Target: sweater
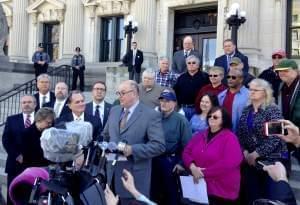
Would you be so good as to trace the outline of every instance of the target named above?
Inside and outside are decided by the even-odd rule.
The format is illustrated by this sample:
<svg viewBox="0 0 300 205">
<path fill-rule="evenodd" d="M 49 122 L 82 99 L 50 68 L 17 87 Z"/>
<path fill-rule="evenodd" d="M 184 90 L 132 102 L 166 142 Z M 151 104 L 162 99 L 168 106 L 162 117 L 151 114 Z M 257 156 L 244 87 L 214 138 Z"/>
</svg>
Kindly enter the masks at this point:
<svg viewBox="0 0 300 205">
<path fill-rule="evenodd" d="M 223 129 L 207 143 L 208 129 L 193 136 L 193 137 L 185 148 L 183 152 L 183 161 L 185 166 L 189 168 L 192 161 L 197 167 L 206 168 L 203 170 L 204 178 L 207 184 L 207 189 L 208 195 L 212 196 L 216 196 L 225 199 L 234 200 L 238 198 L 240 187 L 240 181 L 241 177 L 240 172 L 240 166 L 243 159 L 242 152 L 237 138 L 234 133 L 227 129 Z"/>
</svg>

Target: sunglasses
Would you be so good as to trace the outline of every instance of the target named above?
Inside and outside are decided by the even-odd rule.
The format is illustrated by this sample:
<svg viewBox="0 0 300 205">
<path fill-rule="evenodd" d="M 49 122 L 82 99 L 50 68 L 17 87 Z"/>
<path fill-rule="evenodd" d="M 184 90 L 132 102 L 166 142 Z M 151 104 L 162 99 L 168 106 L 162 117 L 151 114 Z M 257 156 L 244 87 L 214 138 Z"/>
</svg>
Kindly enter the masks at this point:
<svg viewBox="0 0 300 205">
<path fill-rule="evenodd" d="M 208 119 L 212 118 L 212 119 L 216 120 L 220 118 L 221 117 L 219 117 L 215 115 L 208 115 Z"/>
<path fill-rule="evenodd" d="M 282 56 L 276 55 L 271 57 L 273 58 L 271 59 L 282 59 Z"/>
<path fill-rule="evenodd" d="M 227 75 L 227 79 L 229 79 L 236 80 L 237 78 L 237 76 Z"/>
<path fill-rule="evenodd" d="M 194 62 L 189 62 L 186 64 L 196 64 L 196 62 L 192 61 Z"/>
<path fill-rule="evenodd" d="M 209 77 L 215 77 L 215 78 L 219 76 L 217 75 L 211 75 L 210 73 Z"/>
</svg>

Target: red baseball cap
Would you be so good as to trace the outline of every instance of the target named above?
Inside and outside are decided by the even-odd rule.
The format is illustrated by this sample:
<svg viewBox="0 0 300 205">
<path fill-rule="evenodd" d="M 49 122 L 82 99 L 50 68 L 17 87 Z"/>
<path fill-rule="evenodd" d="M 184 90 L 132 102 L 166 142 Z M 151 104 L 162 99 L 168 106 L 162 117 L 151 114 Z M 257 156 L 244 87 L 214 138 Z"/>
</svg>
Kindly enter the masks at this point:
<svg viewBox="0 0 300 205">
<path fill-rule="evenodd" d="M 272 57 L 276 55 L 278 55 L 282 57 L 282 58 L 286 57 L 286 54 L 284 50 L 282 49 L 278 49 L 274 51 L 273 50 Z"/>
</svg>

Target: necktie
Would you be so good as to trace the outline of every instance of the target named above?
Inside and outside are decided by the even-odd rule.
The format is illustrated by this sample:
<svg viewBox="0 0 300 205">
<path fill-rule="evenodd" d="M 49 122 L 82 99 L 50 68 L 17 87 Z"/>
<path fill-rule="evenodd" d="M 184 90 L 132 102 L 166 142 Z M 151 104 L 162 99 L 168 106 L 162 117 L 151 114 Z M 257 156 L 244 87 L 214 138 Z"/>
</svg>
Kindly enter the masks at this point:
<svg viewBox="0 0 300 205">
<path fill-rule="evenodd" d="M 94 116 L 100 120 L 101 122 L 100 109 L 99 111 L 100 106 L 98 105 L 96 105 L 96 107 L 95 111 Z"/>
<path fill-rule="evenodd" d="M 29 116 L 29 113 L 26 117 L 25 124 L 24 123 L 25 128 L 27 128 L 31 126 L 30 114 Z"/>
<path fill-rule="evenodd" d="M 134 49 L 133 54 L 132 65 L 135 65 L 136 51 Z"/>
<path fill-rule="evenodd" d="M 188 52 L 186 50 L 184 53 L 184 57 L 187 58 L 188 56 Z"/>
<path fill-rule="evenodd" d="M 43 62 L 43 53 L 41 51 L 39 57 L 41 62 L 42 60 Z"/>
<path fill-rule="evenodd" d="M 78 66 L 79 64 L 79 56 L 76 56 L 75 65 Z"/>
<path fill-rule="evenodd" d="M 79 117 L 75 119 L 77 120 L 75 121 L 81 121 L 81 118 Z"/>
<path fill-rule="evenodd" d="M 43 107 L 43 106 L 46 102 L 46 96 L 43 96 L 42 99 L 41 107 Z"/>
<path fill-rule="evenodd" d="M 61 108 L 61 102 L 60 102 L 56 103 L 56 105 L 54 111 L 56 115 L 56 119 L 57 118 L 59 117 L 60 106 Z"/>
<path fill-rule="evenodd" d="M 120 129 L 121 129 L 125 128 L 128 116 L 129 112 L 129 111 L 127 108 L 124 112 L 123 110 L 123 113 L 121 117 L 120 125 Z"/>
</svg>

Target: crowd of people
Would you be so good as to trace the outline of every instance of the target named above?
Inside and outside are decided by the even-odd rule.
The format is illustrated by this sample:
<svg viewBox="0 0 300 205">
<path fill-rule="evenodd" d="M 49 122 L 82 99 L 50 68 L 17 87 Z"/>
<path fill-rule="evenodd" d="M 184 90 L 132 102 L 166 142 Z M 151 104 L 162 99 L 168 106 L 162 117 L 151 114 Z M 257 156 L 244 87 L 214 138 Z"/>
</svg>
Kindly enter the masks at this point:
<svg viewBox="0 0 300 205">
<path fill-rule="evenodd" d="M 50 91 L 51 79 L 47 74 L 40 74 L 37 78 L 38 91 L 34 96 L 26 95 L 21 98 L 22 113 L 7 118 L 2 138 L 4 147 L 8 154 L 6 169 L 8 176 L 8 187 L 16 176 L 29 167 L 47 165 L 52 162 L 45 160 L 39 143 L 41 134 L 44 129 L 72 121 L 87 121 L 93 125 L 93 141 L 107 141 L 126 144 L 122 148 L 123 157 L 115 165 L 107 162 L 106 171 L 108 184 L 113 185 L 104 190 L 109 205 L 122 204 L 160 204 L 164 205 L 197 204 L 182 197 L 179 179 L 180 174 L 190 174 L 197 184 L 202 177 L 206 181 L 208 198 L 211 205 L 258 204 L 267 200 L 292 205 L 297 203 L 288 184 L 288 176 L 291 171 L 291 156 L 293 155 L 300 161 L 300 137 L 299 133 L 300 119 L 300 82 L 297 62 L 286 58 L 284 50 L 277 50 L 272 53 L 272 66 L 264 71 L 256 78 L 249 73 L 248 58 L 238 50 L 231 39 L 224 40 L 224 55 L 216 58 L 215 63 L 207 72 L 202 70 L 198 51 L 194 50 L 192 37 L 188 36 L 183 39 L 183 50 L 174 53 L 172 67 L 167 57 L 159 58 L 158 69 L 146 69 L 141 76 L 141 83 L 139 83 L 143 54 L 137 47 L 137 42 L 132 43 L 133 49 L 125 55 L 123 62 L 129 65 L 130 79 L 121 83 L 116 92 L 116 100 L 113 105 L 105 101 L 106 89 L 106 82 L 98 81 L 93 84 L 91 91 L 92 101 L 86 103 L 83 93 L 72 88 L 70 93 L 65 82 L 56 83 L 54 93 Z M 281 122 L 286 133 L 266 134 L 266 122 Z M 76 48 L 78 56 L 72 59 L 72 65 L 80 72 L 84 58 L 80 57 L 80 48 Z M 36 62 L 41 65 L 41 59 Z"/>
</svg>

